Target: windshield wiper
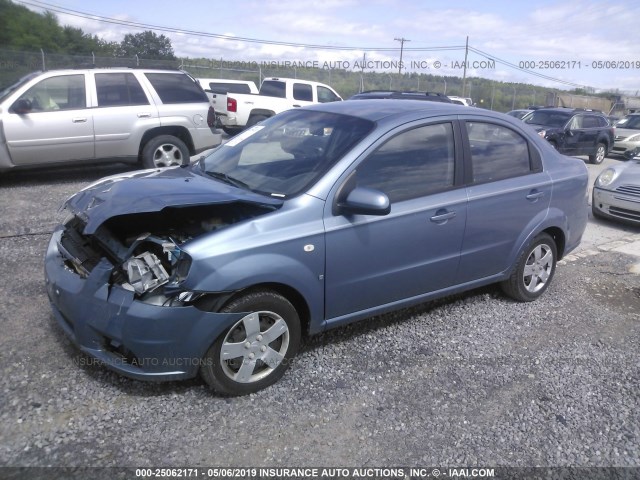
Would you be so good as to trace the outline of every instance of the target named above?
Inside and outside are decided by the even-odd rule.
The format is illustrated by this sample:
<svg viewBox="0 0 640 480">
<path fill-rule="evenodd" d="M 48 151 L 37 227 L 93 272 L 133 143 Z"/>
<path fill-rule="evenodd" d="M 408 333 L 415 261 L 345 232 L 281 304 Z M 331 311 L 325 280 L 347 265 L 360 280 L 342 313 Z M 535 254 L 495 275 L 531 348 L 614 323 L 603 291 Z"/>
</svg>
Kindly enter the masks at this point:
<svg viewBox="0 0 640 480">
<path fill-rule="evenodd" d="M 214 171 L 205 171 L 206 174 L 218 180 L 236 187 L 244 189 L 251 190 L 250 186 L 244 182 L 240 180 L 230 176 L 226 173 Z"/>
</svg>

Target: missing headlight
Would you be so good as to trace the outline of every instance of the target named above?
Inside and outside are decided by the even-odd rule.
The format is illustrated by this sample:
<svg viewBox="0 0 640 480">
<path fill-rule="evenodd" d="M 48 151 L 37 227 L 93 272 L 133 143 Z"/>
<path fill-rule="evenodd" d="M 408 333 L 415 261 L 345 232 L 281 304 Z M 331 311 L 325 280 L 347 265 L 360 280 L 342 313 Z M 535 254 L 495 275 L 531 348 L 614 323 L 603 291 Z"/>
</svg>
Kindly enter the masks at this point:
<svg viewBox="0 0 640 480">
<path fill-rule="evenodd" d="M 143 253 L 131 258 L 124 262 L 123 266 L 126 272 L 130 284 L 137 294 L 141 295 L 145 293 L 153 290 L 169 281 L 169 275 L 163 266 L 160 260 L 155 254 L 148 252 Z"/>
</svg>

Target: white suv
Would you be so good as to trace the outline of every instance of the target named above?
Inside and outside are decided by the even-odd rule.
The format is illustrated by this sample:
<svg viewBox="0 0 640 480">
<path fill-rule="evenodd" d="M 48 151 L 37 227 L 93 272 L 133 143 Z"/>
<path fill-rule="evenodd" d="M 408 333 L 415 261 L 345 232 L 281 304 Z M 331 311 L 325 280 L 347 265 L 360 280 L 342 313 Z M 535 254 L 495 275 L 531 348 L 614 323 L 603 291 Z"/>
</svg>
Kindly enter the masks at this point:
<svg viewBox="0 0 640 480">
<path fill-rule="evenodd" d="M 182 71 L 120 68 L 105 69 L 61 70 L 32 73 L 13 85 L 0 91 L 0 171 L 23 167 L 103 160 L 138 161 L 146 168 L 165 167 L 188 162 L 190 156 L 220 144 L 222 135 L 215 129 L 215 114 L 204 91 L 192 77 Z"/>
</svg>

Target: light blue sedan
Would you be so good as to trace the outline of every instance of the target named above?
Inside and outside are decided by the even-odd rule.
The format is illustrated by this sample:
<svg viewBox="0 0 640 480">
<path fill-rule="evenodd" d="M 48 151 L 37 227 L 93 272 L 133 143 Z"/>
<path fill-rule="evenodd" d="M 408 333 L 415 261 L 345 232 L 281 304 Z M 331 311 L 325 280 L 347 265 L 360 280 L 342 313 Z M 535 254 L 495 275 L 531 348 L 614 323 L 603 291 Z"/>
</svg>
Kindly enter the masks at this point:
<svg viewBox="0 0 640 480">
<path fill-rule="evenodd" d="M 439 297 L 497 282 L 509 296 L 520 301 L 535 301 L 550 286 L 558 260 L 578 246 L 587 223 L 587 171 L 583 161 L 561 155 L 524 123 L 506 115 L 442 103 L 407 100 L 363 100 L 331 103 L 283 112 L 245 131 L 190 166 L 137 172 L 103 179 L 71 197 L 65 205 L 70 217 L 52 234 L 45 266 L 48 294 L 59 325 L 83 351 L 113 370 L 133 378 L 151 380 L 187 379 L 199 375 L 221 394 L 240 395 L 254 392 L 275 383 L 288 368 L 304 336 Z"/>
</svg>

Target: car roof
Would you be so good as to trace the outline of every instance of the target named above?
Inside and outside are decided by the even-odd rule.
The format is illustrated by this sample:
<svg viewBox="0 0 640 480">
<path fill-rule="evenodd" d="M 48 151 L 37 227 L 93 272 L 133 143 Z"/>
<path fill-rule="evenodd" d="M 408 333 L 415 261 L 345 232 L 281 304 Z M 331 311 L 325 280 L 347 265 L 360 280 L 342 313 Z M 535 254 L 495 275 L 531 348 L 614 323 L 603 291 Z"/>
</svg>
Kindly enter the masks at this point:
<svg viewBox="0 0 640 480">
<path fill-rule="evenodd" d="M 587 113 L 591 114 L 604 115 L 601 111 L 597 110 L 580 108 L 562 107 L 545 107 L 541 108 L 531 111 L 541 112 L 539 111 L 544 111 L 557 112 L 570 114 L 581 113 Z"/>
<path fill-rule="evenodd" d="M 445 103 L 453 103 L 448 97 L 440 93 L 424 91 L 409 91 L 387 90 L 372 90 L 358 93 L 349 98 L 349 100 L 376 99 L 408 99 L 434 101 L 437 101 Z"/>
<path fill-rule="evenodd" d="M 382 101 L 378 99 L 363 99 L 361 100 L 350 100 L 313 105 L 305 108 L 315 110 L 354 116 L 376 122 L 391 116 L 405 116 L 409 117 L 427 114 L 427 116 L 454 115 L 468 115 L 472 112 L 503 119 L 506 115 L 486 110 L 471 110 L 465 106 L 441 102 L 433 102 L 420 100 L 396 99 L 386 99 Z"/>
<path fill-rule="evenodd" d="M 177 69 L 162 67 L 164 68 L 142 67 L 103 67 L 81 66 L 77 68 L 57 69 L 52 69 L 35 72 L 39 75 L 58 74 L 69 74 L 91 72 L 96 72 L 100 73 L 109 72 L 130 72 L 135 71 L 164 73 L 187 74 L 187 72 Z"/>
</svg>

